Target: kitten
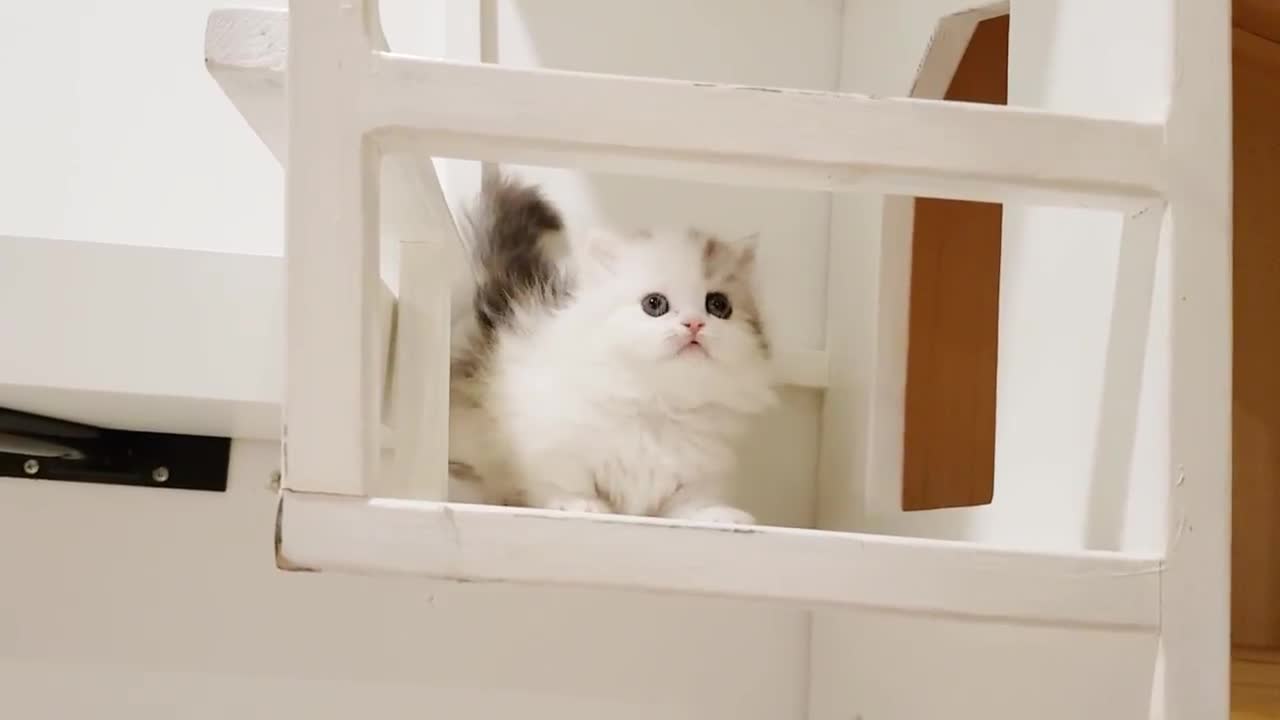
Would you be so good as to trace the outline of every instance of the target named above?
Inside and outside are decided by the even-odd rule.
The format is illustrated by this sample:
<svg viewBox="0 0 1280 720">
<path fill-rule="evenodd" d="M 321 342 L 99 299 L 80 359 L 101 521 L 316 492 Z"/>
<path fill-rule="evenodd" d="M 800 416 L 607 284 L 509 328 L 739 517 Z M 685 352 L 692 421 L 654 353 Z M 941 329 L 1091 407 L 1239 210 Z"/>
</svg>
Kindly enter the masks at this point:
<svg viewBox="0 0 1280 720">
<path fill-rule="evenodd" d="M 724 502 L 720 485 L 734 469 L 733 444 L 751 417 L 775 402 L 768 343 L 754 294 L 755 238 L 731 243 L 695 230 L 566 236 L 559 213 L 535 189 L 501 177 L 485 192 L 471 215 L 470 239 L 477 276 L 469 319 L 456 335 L 451 374 L 450 444 L 451 474 L 455 486 L 481 486 L 481 501 L 572 511 L 607 512 L 730 523 L 754 523 L 753 516 Z"/>
</svg>

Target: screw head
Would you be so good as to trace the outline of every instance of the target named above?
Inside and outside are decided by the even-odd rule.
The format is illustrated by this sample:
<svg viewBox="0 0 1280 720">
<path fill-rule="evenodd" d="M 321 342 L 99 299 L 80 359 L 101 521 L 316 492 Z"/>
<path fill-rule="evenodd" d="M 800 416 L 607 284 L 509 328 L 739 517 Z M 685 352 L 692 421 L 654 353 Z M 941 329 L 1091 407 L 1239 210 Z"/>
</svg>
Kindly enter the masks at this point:
<svg viewBox="0 0 1280 720">
<path fill-rule="evenodd" d="M 35 459 L 29 459 L 24 462 L 23 467 L 24 472 L 29 475 L 33 475 L 39 472 L 40 468 L 40 463 Z"/>
<path fill-rule="evenodd" d="M 151 475 L 154 482 L 161 483 L 167 482 L 170 477 L 169 469 L 165 466 L 159 466 L 153 470 Z"/>
</svg>

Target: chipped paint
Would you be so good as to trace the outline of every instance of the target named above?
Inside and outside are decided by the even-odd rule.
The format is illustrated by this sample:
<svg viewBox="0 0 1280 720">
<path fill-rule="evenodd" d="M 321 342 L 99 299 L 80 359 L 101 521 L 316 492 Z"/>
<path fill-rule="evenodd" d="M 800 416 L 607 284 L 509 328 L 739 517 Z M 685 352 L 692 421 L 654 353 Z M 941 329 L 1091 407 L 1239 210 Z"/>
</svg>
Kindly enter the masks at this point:
<svg viewBox="0 0 1280 720">
<path fill-rule="evenodd" d="M 280 490 L 277 496 L 277 508 L 274 535 L 274 554 L 276 567 L 281 570 L 292 572 L 320 572 L 318 569 L 294 564 L 282 555 L 282 523 L 284 494 L 288 490 Z"/>
</svg>

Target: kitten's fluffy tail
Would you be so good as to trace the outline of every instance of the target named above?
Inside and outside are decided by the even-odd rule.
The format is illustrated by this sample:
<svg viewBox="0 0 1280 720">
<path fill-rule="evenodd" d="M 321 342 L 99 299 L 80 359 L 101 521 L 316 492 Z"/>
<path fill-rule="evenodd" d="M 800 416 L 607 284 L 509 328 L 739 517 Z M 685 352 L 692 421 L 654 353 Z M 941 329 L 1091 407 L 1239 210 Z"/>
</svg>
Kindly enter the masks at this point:
<svg viewBox="0 0 1280 720">
<path fill-rule="evenodd" d="M 489 272 L 503 274 L 528 272 L 536 269 L 533 262 L 544 257 L 542 243 L 544 235 L 563 231 L 563 222 L 557 209 L 545 199 L 539 189 L 502 176 L 496 176 L 483 190 L 470 217 L 475 231 L 475 244 L 472 250 L 477 267 Z"/>
<path fill-rule="evenodd" d="M 476 320 L 485 331 L 490 331 L 511 313 L 513 305 L 533 295 L 546 300 L 559 294 L 561 284 L 555 258 L 557 250 L 552 244 L 560 240 L 564 227 L 559 211 L 534 187 L 499 175 L 486 185 L 468 218 L 471 228 L 471 259 L 476 278 L 475 303 Z"/>
</svg>

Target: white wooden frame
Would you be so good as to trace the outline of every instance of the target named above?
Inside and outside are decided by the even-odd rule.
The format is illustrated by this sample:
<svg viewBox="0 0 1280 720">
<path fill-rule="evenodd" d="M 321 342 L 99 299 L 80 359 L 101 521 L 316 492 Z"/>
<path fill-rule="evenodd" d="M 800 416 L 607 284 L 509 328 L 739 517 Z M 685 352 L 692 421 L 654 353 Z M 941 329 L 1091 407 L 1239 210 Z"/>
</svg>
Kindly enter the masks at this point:
<svg viewBox="0 0 1280 720">
<path fill-rule="evenodd" d="M 1225 0 L 1173 0 L 1173 77 L 1165 136 L 1168 208 L 1164 228 L 1172 254 L 1170 366 L 1170 468 L 1166 563 L 1162 581 L 1160 649 L 1153 717 L 1174 719 L 1227 718 L 1229 705 L 1230 617 L 1229 596 L 1230 570 L 1232 339 L 1231 4 Z"/>
<path fill-rule="evenodd" d="M 285 473 L 277 554 L 282 567 L 628 588 L 944 615 L 978 620 L 1142 629 L 1160 634 L 1160 667 L 1153 716 L 1182 719 L 1226 718 L 1227 697 L 1230 429 L 1229 5 L 1223 0 L 1173 0 L 1175 73 L 1167 122 L 1104 120 L 1016 108 L 507 68 L 398 56 L 381 49 L 369 0 L 311 0 L 293 5 L 288 24 L 288 338 Z M 377 162 L 390 150 L 738 183 L 1009 202 L 1101 206 L 1131 213 L 1162 212 L 1173 263 L 1171 422 L 1170 535 L 1164 557 L 1100 553 L 1031 553 L 976 545 L 820 531 L 715 526 L 363 497 L 377 466 L 380 372 L 377 303 Z M 414 288 L 400 298 L 433 320 L 399 332 L 424 333 L 406 345 L 425 369 L 414 411 L 426 449 L 411 464 L 439 499 L 443 474 L 444 329 L 437 325 L 447 286 L 432 249 L 403 265 Z M 456 231 L 446 210 L 434 204 L 429 248 L 449 243 Z M 213 44 L 209 55 L 251 68 L 257 60 Z M 432 199 L 439 198 L 428 162 L 417 166 Z M 522 109 L 518 123 L 494 108 L 514 104 Z M 824 362 L 814 361 L 808 378 L 825 382 Z M 250 23 L 278 14 L 248 12 L 236 16 Z M 749 568 L 733 558 L 751 552 Z M 261 70 L 278 78 L 279 64 Z"/>
</svg>

